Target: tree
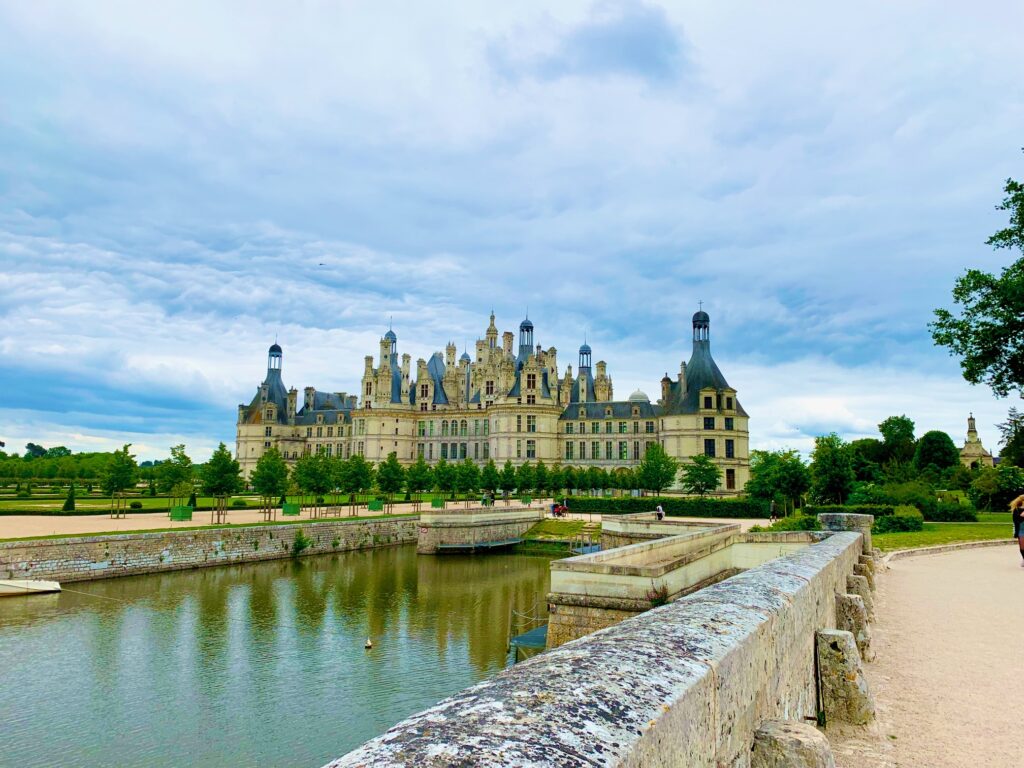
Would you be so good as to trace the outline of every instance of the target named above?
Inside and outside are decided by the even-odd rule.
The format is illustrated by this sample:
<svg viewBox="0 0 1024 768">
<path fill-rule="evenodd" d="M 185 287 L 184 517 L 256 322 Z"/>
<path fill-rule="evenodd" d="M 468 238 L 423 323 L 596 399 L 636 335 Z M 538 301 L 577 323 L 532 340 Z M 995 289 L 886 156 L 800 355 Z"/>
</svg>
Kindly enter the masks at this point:
<svg viewBox="0 0 1024 768">
<path fill-rule="evenodd" d="M 24 455 L 24 459 L 34 459 L 44 457 L 46 454 L 46 450 L 43 446 L 30 442 L 26 444 L 26 451 Z"/>
<path fill-rule="evenodd" d="M 675 480 L 679 470 L 679 462 L 673 457 L 669 456 L 660 443 L 654 442 L 648 446 L 643 459 L 638 468 L 638 473 L 642 487 L 653 492 L 657 495 L 670 486 Z"/>
<path fill-rule="evenodd" d="M 75 497 L 75 485 L 72 483 L 69 488 L 66 498 L 62 507 L 62 511 L 67 512 L 75 511 L 76 506 Z"/>
<path fill-rule="evenodd" d="M 904 463 L 911 461 L 914 455 L 915 441 L 914 433 L 915 425 L 913 421 L 904 415 L 888 417 L 877 426 L 883 438 L 883 450 L 886 460 Z"/>
<path fill-rule="evenodd" d="M 810 473 L 797 452 L 789 450 L 777 451 L 752 451 L 751 456 L 750 469 L 751 475 L 745 487 L 746 492 L 752 497 L 781 503 L 787 515 L 793 509 L 800 498 L 810 487 Z"/>
<path fill-rule="evenodd" d="M 432 479 L 432 474 L 430 466 L 426 462 L 424 458 L 421 454 L 414 463 L 409 467 L 406 473 L 406 480 L 407 488 L 410 493 L 417 494 L 422 493 L 431 487 Z"/>
<path fill-rule="evenodd" d="M 810 470 L 812 494 L 818 502 L 842 504 L 852 488 L 854 477 L 849 447 L 835 432 L 828 435 L 816 437 Z"/>
<path fill-rule="evenodd" d="M 1024 257 L 1019 257 L 997 276 L 977 269 L 969 269 L 957 279 L 952 292 L 954 303 L 963 307 L 960 317 L 945 309 L 935 309 L 935 319 L 929 326 L 935 344 L 949 348 L 950 354 L 960 357 L 962 374 L 972 384 L 985 383 L 1000 397 L 1005 397 L 1012 390 L 1020 390 L 1024 384 Z M 997 249 L 1010 249 L 1024 254 L 1024 184 L 1009 178 L 1004 185 L 1005 197 L 997 209 L 1010 213 L 1009 226 L 995 233 L 985 242 Z"/>
<path fill-rule="evenodd" d="M 527 492 L 534 487 L 534 481 L 535 473 L 533 467 L 528 460 L 518 468 L 516 472 L 516 485 L 517 491 L 520 496 Z"/>
<path fill-rule="evenodd" d="M 460 493 L 473 494 L 478 490 L 480 482 L 480 470 L 471 459 L 466 458 L 456 466 L 456 484 Z"/>
<path fill-rule="evenodd" d="M 240 465 L 233 457 L 222 441 L 211 456 L 210 460 L 203 466 L 200 476 L 202 492 L 215 497 L 227 496 L 236 493 L 242 486 Z"/>
<path fill-rule="evenodd" d="M 880 482 L 882 475 L 882 466 L 885 462 L 885 451 L 883 443 L 879 440 L 874 438 L 864 438 L 850 442 L 851 458 L 856 480 L 859 481 L 873 483 Z"/>
<path fill-rule="evenodd" d="M 457 483 L 456 472 L 456 468 L 442 457 L 434 467 L 433 472 L 435 487 L 443 494 L 447 494 L 453 498 Z"/>
<path fill-rule="evenodd" d="M 561 495 L 561 491 L 565 488 L 565 477 L 564 470 L 560 464 L 554 464 L 548 473 L 548 487 L 553 497 Z"/>
<path fill-rule="evenodd" d="M 392 499 L 395 492 L 400 491 L 405 479 L 405 471 L 398 461 L 396 452 L 392 451 L 388 455 L 385 461 L 380 464 L 377 469 L 377 484 L 381 492 L 387 494 L 389 503 Z"/>
<path fill-rule="evenodd" d="M 163 493 L 169 492 L 173 488 L 181 483 L 192 483 L 194 476 L 194 469 L 192 460 L 185 452 L 185 444 L 179 444 L 170 448 L 171 456 L 169 460 L 161 462 L 155 469 L 158 489 Z"/>
<path fill-rule="evenodd" d="M 508 459 L 502 469 L 500 475 L 500 488 L 506 495 L 511 493 L 516 487 L 517 476 L 515 468 L 510 459 Z"/>
<path fill-rule="evenodd" d="M 110 460 L 101 476 L 101 487 L 106 494 L 112 495 L 123 492 L 135 485 L 137 474 L 137 465 L 134 456 L 129 453 L 130 444 L 125 444 L 122 449 L 114 451 Z"/>
<path fill-rule="evenodd" d="M 500 475 L 493 459 L 488 459 L 481 472 L 481 487 L 493 497 L 500 485 Z"/>
<path fill-rule="evenodd" d="M 914 465 L 919 471 L 923 471 L 928 467 L 933 465 L 940 471 L 960 464 L 959 452 L 949 435 L 943 431 L 933 430 L 922 435 L 917 444 L 914 456 Z"/>
<path fill-rule="evenodd" d="M 683 465 L 681 475 L 681 480 L 683 488 L 686 493 L 698 495 L 702 497 L 718 488 L 722 474 L 720 468 L 706 455 L 700 454 L 690 458 L 690 462 Z"/>
<path fill-rule="evenodd" d="M 355 494 L 362 494 L 367 492 L 372 488 L 374 479 L 374 468 L 361 454 L 353 454 L 346 462 L 346 468 L 344 475 L 348 492 L 355 501 Z"/>
<path fill-rule="evenodd" d="M 48 458 L 63 458 L 70 457 L 73 452 L 64 446 L 57 446 L 46 450 L 45 457 Z"/>
<path fill-rule="evenodd" d="M 1008 414 L 1007 421 L 997 425 L 1001 435 L 1000 444 L 1002 448 L 1000 452 L 1001 462 L 1007 462 L 1019 467 L 1024 466 L 1024 415 L 1015 408 L 1011 407 Z"/>
<path fill-rule="evenodd" d="M 275 500 L 286 493 L 288 485 L 289 471 L 286 463 L 276 447 L 271 447 L 258 460 L 250 476 L 250 482 L 254 490 L 263 497 L 273 497 Z"/>
<path fill-rule="evenodd" d="M 533 486 L 537 496 L 542 498 L 546 496 L 549 487 L 550 475 L 546 466 L 542 460 L 539 459 L 534 469 L 534 475 Z"/>
</svg>

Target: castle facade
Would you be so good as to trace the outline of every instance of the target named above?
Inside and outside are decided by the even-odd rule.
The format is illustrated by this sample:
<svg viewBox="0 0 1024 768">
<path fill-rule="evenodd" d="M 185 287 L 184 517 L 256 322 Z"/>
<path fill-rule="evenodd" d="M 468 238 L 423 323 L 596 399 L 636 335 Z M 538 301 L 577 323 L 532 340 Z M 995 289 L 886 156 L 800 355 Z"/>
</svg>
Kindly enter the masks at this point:
<svg viewBox="0 0 1024 768">
<path fill-rule="evenodd" d="M 366 356 L 359 394 L 323 392 L 311 387 L 286 389 L 282 377 L 283 349 L 276 343 L 269 348 L 267 374 L 251 403 L 238 406 L 236 455 L 247 478 L 264 451 L 274 446 L 290 462 L 311 451 L 347 458 L 356 452 L 377 463 L 393 452 L 407 466 L 421 456 L 431 465 L 441 459 L 520 464 L 542 460 L 548 465 L 600 466 L 609 470 L 639 465 L 649 444 L 657 442 L 683 463 L 699 453 L 711 457 L 723 472 L 719 496 L 741 493 L 749 475 L 748 415 L 711 356 L 708 313 L 699 310 L 692 318 L 693 346 L 689 361 L 681 363 L 676 377 L 663 377 L 655 404 L 641 391 L 616 401 L 605 361 L 592 364 L 592 350 L 586 343 L 579 348 L 576 372 L 570 364 L 560 373 L 555 348 L 534 344 L 534 325 L 528 318 L 519 325 L 518 345 L 512 331 L 499 335 L 493 312 L 483 338 L 476 340 L 473 357 L 464 352 L 458 359 L 453 343 L 412 368 L 409 354 L 399 355 L 397 335 L 390 328 L 380 340 L 379 357 Z"/>
</svg>

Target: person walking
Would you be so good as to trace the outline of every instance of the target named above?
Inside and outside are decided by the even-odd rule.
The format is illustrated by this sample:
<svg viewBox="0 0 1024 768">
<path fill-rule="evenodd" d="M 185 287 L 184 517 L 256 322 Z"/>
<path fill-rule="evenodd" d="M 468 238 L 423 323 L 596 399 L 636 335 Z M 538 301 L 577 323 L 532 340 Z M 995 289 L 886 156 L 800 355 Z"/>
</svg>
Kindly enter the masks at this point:
<svg viewBox="0 0 1024 768">
<path fill-rule="evenodd" d="M 1024 567 L 1024 520 L 1021 519 L 1024 514 L 1024 493 L 1013 500 L 1010 505 L 1014 530 L 1014 536 L 1018 541 L 1020 551 L 1022 559 L 1021 567 Z"/>
<path fill-rule="evenodd" d="M 656 509 L 656 520 L 660 521 L 664 520 L 665 513 L 661 504 L 659 504 Z"/>
</svg>

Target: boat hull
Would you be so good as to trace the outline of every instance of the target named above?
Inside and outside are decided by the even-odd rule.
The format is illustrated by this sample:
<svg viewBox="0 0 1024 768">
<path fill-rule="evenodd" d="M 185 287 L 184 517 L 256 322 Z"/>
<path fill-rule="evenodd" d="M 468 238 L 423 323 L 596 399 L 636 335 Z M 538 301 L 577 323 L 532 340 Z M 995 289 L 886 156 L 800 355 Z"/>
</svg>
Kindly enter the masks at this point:
<svg viewBox="0 0 1024 768">
<path fill-rule="evenodd" d="M 0 580 L 0 598 L 7 597 L 15 597 L 36 594 L 52 593 L 62 591 L 59 582 L 52 581 L 32 580 Z"/>
</svg>

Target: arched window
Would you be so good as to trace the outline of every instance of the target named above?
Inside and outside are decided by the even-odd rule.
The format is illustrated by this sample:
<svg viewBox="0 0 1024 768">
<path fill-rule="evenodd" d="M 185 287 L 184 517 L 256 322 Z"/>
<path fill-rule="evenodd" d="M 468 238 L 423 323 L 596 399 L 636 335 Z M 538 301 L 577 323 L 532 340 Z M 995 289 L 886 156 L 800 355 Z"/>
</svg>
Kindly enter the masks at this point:
<svg viewBox="0 0 1024 768">
<path fill-rule="evenodd" d="M 467 436 L 468 430 L 467 420 L 462 420 L 460 424 L 460 436 Z"/>
<path fill-rule="evenodd" d="M 448 423 L 446 420 L 442 420 L 441 424 L 442 428 L 442 433 L 441 431 L 442 436 L 448 436 Z"/>
</svg>

